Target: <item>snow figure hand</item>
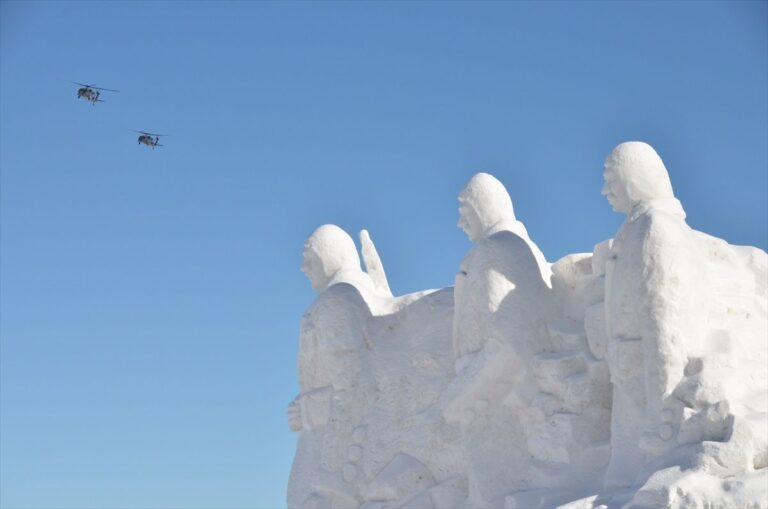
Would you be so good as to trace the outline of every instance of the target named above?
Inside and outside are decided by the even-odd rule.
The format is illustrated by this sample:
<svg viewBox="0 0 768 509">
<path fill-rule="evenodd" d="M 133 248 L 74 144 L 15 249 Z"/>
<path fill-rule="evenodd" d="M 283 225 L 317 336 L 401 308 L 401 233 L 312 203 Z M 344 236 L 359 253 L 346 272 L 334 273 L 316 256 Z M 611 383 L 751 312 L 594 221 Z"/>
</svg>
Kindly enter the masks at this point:
<svg viewBox="0 0 768 509">
<path fill-rule="evenodd" d="M 302 430 L 302 421 L 301 408 L 298 397 L 289 404 L 287 411 L 288 422 L 290 430 L 294 432 L 298 432 Z"/>
</svg>

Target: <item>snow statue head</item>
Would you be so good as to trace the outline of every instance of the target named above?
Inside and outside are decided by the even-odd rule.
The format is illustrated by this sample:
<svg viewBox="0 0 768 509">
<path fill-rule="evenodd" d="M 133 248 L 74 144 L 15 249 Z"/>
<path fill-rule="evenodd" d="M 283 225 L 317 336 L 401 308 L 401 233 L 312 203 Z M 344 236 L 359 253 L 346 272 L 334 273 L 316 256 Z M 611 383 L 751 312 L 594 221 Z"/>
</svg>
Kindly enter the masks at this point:
<svg viewBox="0 0 768 509">
<path fill-rule="evenodd" d="M 614 211 L 628 213 L 639 203 L 660 198 L 674 198 L 673 192 L 667 171 L 660 157 L 652 147 L 644 142 L 632 141 L 622 143 L 613 149 L 605 162 L 604 178 L 605 182 L 601 193 L 606 196 Z"/>
<path fill-rule="evenodd" d="M 301 271 L 305 273 L 309 279 L 313 288 L 318 291 L 323 291 L 334 279 L 337 275 L 346 270 L 361 271 L 359 257 L 353 240 L 347 233 L 336 225 L 327 224 L 319 227 L 311 234 L 305 243 Z"/>
<path fill-rule="evenodd" d="M 459 207 L 460 219 L 458 225 L 468 236 L 470 240 L 474 242 L 485 237 L 492 228 L 501 223 L 515 221 L 514 213 L 511 199 L 507 191 L 501 182 L 491 175 L 486 173 L 478 173 L 471 178 L 459 195 Z"/>
</svg>

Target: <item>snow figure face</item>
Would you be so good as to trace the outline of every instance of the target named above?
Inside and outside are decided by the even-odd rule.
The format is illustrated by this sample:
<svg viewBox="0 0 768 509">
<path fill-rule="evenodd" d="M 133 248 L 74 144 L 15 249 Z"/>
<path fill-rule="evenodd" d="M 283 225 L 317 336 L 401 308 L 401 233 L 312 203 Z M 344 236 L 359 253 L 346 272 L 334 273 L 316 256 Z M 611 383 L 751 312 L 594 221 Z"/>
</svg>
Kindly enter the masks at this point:
<svg viewBox="0 0 768 509">
<path fill-rule="evenodd" d="M 459 202 L 459 213 L 460 217 L 457 226 L 465 232 L 471 241 L 475 241 L 478 236 L 482 233 L 482 229 L 479 218 L 477 216 L 473 208 L 467 201 L 460 199 Z"/>
<path fill-rule="evenodd" d="M 313 289 L 322 289 L 327 283 L 325 272 L 322 261 L 317 253 L 312 249 L 305 246 L 303 257 L 303 262 L 300 269 L 309 279 Z"/>
<path fill-rule="evenodd" d="M 507 221 L 514 221 L 514 214 L 511 200 L 504 186 L 494 177 L 486 173 L 478 173 L 466 184 L 459 197 L 459 209 L 460 217 L 458 225 L 468 236 L 470 240 L 474 242 L 483 239 L 495 225 Z"/>
<path fill-rule="evenodd" d="M 324 290 L 332 280 L 337 273 L 344 269 L 353 269 L 360 270 L 360 263 L 355 244 L 349 235 L 336 225 L 322 225 L 314 231 L 306 241 L 301 271 L 307 275 L 313 288 L 318 291 Z"/>
<path fill-rule="evenodd" d="M 668 174 L 663 162 L 653 148 L 646 143 L 633 141 L 620 144 L 611 152 L 605 162 L 604 178 L 605 182 L 601 193 L 606 196 L 614 211 L 628 213 L 639 203 L 653 199 L 674 197 Z"/>
<path fill-rule="evenodd" d="M 602 189 L 601 194 L 606 197 L 612 208 L 616 212 L 621 212 L 628 213 L 632 209 L 631 201 L 627 195 L 625 190 L 614 170 L 606 165 L 604 176 L 604 185 Z"/>
</svg>

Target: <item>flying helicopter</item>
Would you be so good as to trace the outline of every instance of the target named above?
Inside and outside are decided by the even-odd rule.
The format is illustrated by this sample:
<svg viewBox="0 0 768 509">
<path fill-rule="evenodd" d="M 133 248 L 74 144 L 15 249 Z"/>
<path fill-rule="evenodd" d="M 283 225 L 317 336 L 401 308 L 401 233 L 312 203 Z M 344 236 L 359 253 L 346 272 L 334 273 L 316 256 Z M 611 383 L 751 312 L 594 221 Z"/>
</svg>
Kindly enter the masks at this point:
<svg viewBox="0 0 768 509">
<path fill-rule="evenodd" d="M 98 87 L 92 85 L 88 85 L 76 82 L 71 82 L 81 86 L 78 91 L 78 99 L 83 97 L 90 101 L 94 106 L 98 102 L 104 102 L 103 100 L 99 99 L 101 91 L 120 92 L 117 90 Z"/>
<path fill-rule="evenodd" d="M 159 143 L 160 136 L 165 136 L 167 135 L 160 134 L 150 133 L 142 131 L 133 131 L 141 134 L 138 138 L 138 144 L 144 144 L 153 148 L 164 146 Z"/>
</svg>

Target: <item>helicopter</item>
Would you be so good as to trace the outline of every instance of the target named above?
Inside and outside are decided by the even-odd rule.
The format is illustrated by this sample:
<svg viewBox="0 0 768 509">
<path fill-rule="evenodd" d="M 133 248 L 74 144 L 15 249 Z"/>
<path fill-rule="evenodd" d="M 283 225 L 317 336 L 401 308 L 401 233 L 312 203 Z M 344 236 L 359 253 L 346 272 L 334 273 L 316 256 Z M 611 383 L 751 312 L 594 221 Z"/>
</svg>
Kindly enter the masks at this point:
<svg viewBox="0 0 768 509">
<path fill-rule="evenodd" d="M 142 131 L 133 131 L 141 134 L 138 138 L 138 144 L 144 144 L 153 148 L 164 146 L 161 144 L 159 144 L 159 140 L 160 136 L 165 136 L 167 135 L 150 133 Z"/>
<path fill-rule="evenodd" d="M 101 91 L 120 92 L 116 90 L 98 87 L 92 85 L 88 85 L 76 82 L 71 82 L 82 87 L 78 90 L 78 99 L 83 97 L 90 101 L 94 106 L 98 102 L 104 102 L 103 100 L 99 99 Z"/>
</svg>

